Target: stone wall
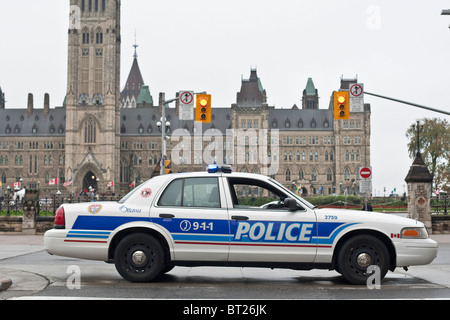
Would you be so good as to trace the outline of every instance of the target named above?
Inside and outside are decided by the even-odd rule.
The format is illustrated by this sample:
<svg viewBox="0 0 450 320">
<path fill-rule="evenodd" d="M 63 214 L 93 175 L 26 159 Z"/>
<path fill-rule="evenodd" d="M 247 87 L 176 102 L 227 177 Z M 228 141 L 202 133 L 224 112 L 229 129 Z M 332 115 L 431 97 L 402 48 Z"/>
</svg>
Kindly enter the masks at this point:
<svg viewBox="0 0 450 320">
<path fill-rule="evenodd" d="M 434 216 L 433 214 L 432 219 L 432 224 L 433 234 L 450 234 L 450 216 L 448 215 L 438 215 Z"/>
<path fill-rule="evenodd" d="M 2 216 L 0 219 L 0 234 L 12 233 L 21 233 L 25 230 L 23 227 L 23 216 L 15 217 L 10 217 Z M 54 217 L 50 216 L 51 217 L 38 217 L 36 221 L 34 234 L 44 234 L 48 230 L 53 228 L 54 224 Z"/>
</svg>

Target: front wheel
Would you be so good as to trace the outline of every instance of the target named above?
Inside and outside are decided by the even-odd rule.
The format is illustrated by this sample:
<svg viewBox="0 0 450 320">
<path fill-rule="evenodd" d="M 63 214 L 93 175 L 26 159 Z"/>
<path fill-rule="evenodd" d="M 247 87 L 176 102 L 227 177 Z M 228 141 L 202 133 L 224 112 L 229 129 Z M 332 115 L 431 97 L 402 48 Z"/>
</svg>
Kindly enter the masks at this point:
<svg viewBox="0 0 450 320">
<path fill-rule="evenodd" d="M 343 277 L 350 283 L 360 285 L 367 284 L 367 280 L 373 274 L 366 271 L 370 266 L 378 266 L 380 274 L 380 279 L 383 279 L 388 270 L 389 264 L 389 254 L 387 249 L 383 242 L 374 236 L 366 235 L 360 235 L 348 239 L 343 245 L 339 252 L 337 259 L 338 268 Z"/>
<path fill-rule="evenodd" d="M 128 235 L 120 241 L 115 250 L 114 257 L 115 266 L 120 275 L 126 280 L 133 282 L 149 282 L 161 275 L 164 265 L 165 260 L 164 251 L 159 241 L 150 235 L 142 233 Z"/>
</svg>

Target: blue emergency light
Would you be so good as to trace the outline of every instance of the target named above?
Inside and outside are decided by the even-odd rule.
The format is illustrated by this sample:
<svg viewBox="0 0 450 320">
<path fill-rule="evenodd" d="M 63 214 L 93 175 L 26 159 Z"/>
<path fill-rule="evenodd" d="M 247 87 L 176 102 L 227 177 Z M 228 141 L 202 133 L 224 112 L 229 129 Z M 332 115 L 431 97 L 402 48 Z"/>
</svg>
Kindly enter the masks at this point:
<svg viewBox="0 0 450 320">
<path fill-rule="evenodd" d="M 220 172 L 227 173 L 231 173 L 232 171 L 232 167 L 227 165 L 224 165 L 220 167 L 216 164 L 210 164 L 209 166 L 208 164 L 207 171 L 209 173 L 216 173 L 222 171 Z"/>
<path fill-rule="evenodd" d="M 219 171 L 219 168 L 217 164 L 210 164 L 209 166 L 208 164 L 207 171 L 209 173 L 215 173 Z"/>
</svg>

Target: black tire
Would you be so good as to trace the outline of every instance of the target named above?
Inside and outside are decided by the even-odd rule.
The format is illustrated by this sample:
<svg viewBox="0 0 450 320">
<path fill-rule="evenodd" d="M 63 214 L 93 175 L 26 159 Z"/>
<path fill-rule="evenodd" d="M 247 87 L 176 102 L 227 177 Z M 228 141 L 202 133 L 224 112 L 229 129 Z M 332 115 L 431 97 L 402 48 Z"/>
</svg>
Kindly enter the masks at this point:
<svg viewBox="0 0 450 320">
<path fill-rule="evenodd" d="M 119 274 L 126 280 L 133 282 L 149 282 L 161 275 L 164 267 L 165 260 L 164 251 L 159 241 L 150 235 L 142 233 L 128 235 L 120 241 L 115 250 L 114 255 L 114 260 L 115 266 Z"/>
<path fill-rule="evenodd" d="M 383 279 L 387 272 L 390 263 L 388 250 L 383 242 L 374 236 L 366 235 L 359 235 L 351 238 L 346 241 L 341 248 L 338 254 L 337 261 L 339 271 L 346 280 L 352 284 L 362 285 L 367 284 L 367 280 L 373 273 L 367 273 L 367 268 L 371 265 L 375 265 L 379 267 L 380 275 L 380 279 Z"/>
</svg>

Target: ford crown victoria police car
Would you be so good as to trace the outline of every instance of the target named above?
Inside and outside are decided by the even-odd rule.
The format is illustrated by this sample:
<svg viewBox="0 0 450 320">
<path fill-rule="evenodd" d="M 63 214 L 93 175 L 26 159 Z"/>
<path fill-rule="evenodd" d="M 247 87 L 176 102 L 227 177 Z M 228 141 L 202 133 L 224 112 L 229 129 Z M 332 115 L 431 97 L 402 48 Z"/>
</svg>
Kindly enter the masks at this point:
<svg viewBox="0 0 450 320">
<path fill-rule="evenodd" d="M 78 258 L 113 262 L 122 277 L 132 282 L 151 281 L 176 266 L 228 266 L 286 268 L 307 270 L 315 268 L 337 270 L 350 283 L 365 284 L 371 274 L 366 270 L 371 266 L 378 266 L 382 278 L 390 270 L 400 267 L 429 264 L 437 255 L 438 244 L 429 237 L 423 224 L 417 221 L 379 213 L 342 210 L 318 209 L 271 178 L 254 174 L 236 173 L 211 167 L 209 171 L 166 175 L 153 178 L 136 188 L 118 202 L 97 202 L 62 205 L 56 212 L 55 228 L 45 233 L 45 249 L 51 254 Z"/>
</svg>

